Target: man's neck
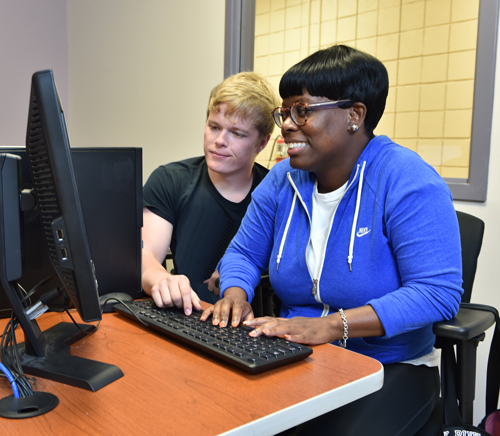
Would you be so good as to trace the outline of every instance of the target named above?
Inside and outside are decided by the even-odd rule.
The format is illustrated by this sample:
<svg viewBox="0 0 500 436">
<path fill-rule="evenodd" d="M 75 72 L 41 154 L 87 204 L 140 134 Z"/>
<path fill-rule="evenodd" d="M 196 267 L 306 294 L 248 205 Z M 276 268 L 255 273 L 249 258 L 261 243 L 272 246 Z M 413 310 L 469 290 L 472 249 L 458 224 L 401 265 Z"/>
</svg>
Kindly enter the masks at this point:
<svg viewBox="0 0 500 436">
<path fill-rule="evenodd" d="M 239 203 L 244 200 L 250 191 L 253 183 L 253 164 L 247 171 L 239 171 L 238 173 L 228 174 L 217 173 L 208 168 L 208 172 L 210 179 L 219 193 L 228 200 L 235 203 Z"/>
</svg>

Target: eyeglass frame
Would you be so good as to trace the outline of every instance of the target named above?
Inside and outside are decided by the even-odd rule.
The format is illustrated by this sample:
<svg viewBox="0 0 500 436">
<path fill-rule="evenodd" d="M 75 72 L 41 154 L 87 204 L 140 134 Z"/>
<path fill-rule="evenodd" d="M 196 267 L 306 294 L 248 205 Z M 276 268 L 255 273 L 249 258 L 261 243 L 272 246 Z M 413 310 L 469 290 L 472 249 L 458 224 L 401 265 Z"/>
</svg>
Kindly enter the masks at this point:
<svg viewBox="0 0 500 436">
<path fill-rule="evenodd" d="M 313 104 L 297 102 L 293 104 L 290 108 L 277 107 L 272 111 L 272 115 L 275 122 L 278 127 L 281 128 L 284 121 L 290 116 L 293 122 L 298 126 L 302 126 L 306 124 L 307 120 L 307 113 L 312 111 L 324 109 L 328 109 L 340 107 L 341 108 L 347 108 L 352 107 L 353 102 L 347 99 L 346 100 L 330 101 L 326 102 L 314 103 Z M 299 123 L 295 118 L 293 108 L 296 106 L 303 106 L 305 111 L 304 119 L 304 123 Z M 277 119 L 276 111 L 281 110 L 286 116 L 282 121 L 281 116 L 280 114 Z M 348 104 L 351 106 L 341 107 Z"/>
</svg>

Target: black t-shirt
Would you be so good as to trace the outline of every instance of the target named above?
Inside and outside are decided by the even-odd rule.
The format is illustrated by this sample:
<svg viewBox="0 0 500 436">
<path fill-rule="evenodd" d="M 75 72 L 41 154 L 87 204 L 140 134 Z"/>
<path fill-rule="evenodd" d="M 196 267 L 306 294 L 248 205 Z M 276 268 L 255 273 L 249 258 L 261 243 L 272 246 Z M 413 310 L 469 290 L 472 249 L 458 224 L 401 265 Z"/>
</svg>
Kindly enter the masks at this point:
<svg viewBox="0 0 500 436">
<path fill-rule="evenodd" d="M 189 279 L 191 286 L 201 299 L 208 302 L 215 302 L 218 298 L 208 291 L 208 286 L 202 282 L 209 279 L 230 242 L 237 231 L 251 199 L 251 193 L 269 171 L 258 163 L 254 164 L 252 188 L 244 200 L 239 203 L 234 203 L 224 198 L 217 190 L 209 178 L 205 157 L 197 157 L 160 166 L 150 176 L 143 190 L 144 206 L 173 225 L 173 232 L 170 247 L 173 255 L 174 273 L 186 275 Z"/>
</svg>

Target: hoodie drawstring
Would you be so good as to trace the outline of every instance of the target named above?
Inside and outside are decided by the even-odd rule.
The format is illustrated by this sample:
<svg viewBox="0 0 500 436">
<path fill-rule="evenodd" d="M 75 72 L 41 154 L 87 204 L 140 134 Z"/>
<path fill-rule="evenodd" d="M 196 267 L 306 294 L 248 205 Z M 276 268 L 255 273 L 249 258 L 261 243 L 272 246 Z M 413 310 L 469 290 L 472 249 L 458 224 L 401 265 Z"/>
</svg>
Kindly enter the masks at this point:
<svg viewBox="0 0 500 436">
<path fill-rule="evenodd" d="M 285 228 L 283 236 L 281 241 L 279 250 L 277 258 L 277 269 L 278 271 L 280 261 L 281 259 L 283 250 L 291 220 L 296 202 L 297 196 L 297 192 L 295 189 L 292 205 L 290 209 L 290 210 L 287 222 Z"/>
<path fill-rule="evenodd" d="M 352 273 L 352 265 L 354 244 L 354 240 L 359 213 L 361 199 L 361 195 L 363 187 L 364 171 L 365 171 L 366 161 L 364 161 L 362 167 L 359 180 L 355 211 L 352 225 L 348 256 L 348 261 L 349 269 Z M 297 198 L 298 196 L 302 204 L 302 199 L 299 194 L 297 189 L 291 177 L 290 173 L 286 174 L 294 190 L 294 196 L 285 228 L 281 241 L 277 259 L 277 271 L 278 269 L 284 247 L 291 221 Z M 356 172 L 351 182 L 347 187 L 342 197 L 339 201 L 340 202 L 356 179 L 359 169 L 359 164 L 356 169 Z M 309 217 L 309 215 L 306 207 L 303 203 L 303 205 Z"/>
<path fill-rule="evenodd" d="M 360 179 L 358 184 L 358 188 L 356 204 L 355 212 L 353 220 L 349 249 L 348 258 L 348 263 L 350 272 L 352 272 L 352 264 L 353 256 L 354 240 L 359 212 L 361 196 L 363 184 L 364 173 L 366 162 L 364 160 L 360 175 Z"/>
</svg>

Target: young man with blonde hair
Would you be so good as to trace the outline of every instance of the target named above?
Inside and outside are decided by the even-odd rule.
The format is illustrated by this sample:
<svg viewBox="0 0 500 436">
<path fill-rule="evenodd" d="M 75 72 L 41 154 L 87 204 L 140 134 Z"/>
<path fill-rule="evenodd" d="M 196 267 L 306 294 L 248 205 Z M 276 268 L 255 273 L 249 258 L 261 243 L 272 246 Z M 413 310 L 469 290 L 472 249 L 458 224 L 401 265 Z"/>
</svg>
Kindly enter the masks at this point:
<svg viewBox="0 0 500 436">
<path fill-rule="evenodd" d="M 144 187 L 143 266 L 142 285 L 145 292 L 151 296 L 159 307 L 181 307 L 189 315 L 192 311 L 192 306 L 200 310 L 200 300 L 214 303 L 218 298 L 218 291 L 214 283 L 218 275 L 216 266 L 239 227 L 251 198 L 251 193 L 265 176 L 268 170 L 255 162 L 257 155 L 267 144 L 274 127 L 274 123 L 271 112 L 279 103 L 275 92 L 265 79 L 253 72 L 242 72 L 228 78 L 212 90 L 207 110 L 207 119 L 204 135 L 204 156 L 189 159 L 161 166 L 152 173 Z M 170 247 L 173 256 L 174 274 L 169 274 L 162 265 Z"/>
</svg>

